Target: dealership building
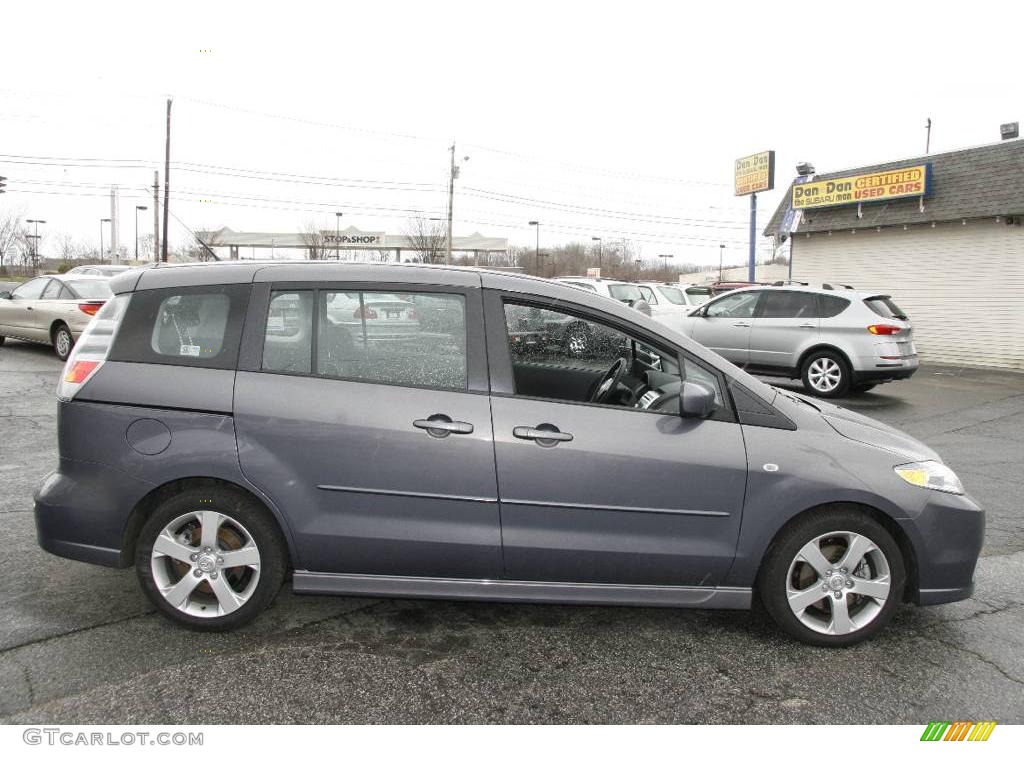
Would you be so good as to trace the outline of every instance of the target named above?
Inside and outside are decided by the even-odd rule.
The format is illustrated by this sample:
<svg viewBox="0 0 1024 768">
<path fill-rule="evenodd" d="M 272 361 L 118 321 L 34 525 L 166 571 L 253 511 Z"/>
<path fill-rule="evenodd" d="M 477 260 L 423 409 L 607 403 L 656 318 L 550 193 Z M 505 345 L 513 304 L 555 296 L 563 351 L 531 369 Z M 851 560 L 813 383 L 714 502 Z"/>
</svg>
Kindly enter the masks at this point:
<svg viewBox="0 0 1024 768">
<path fill-rule="evenodd" d="M 791 244 L 792 280 L 813 284 L 830 283 L 890 295 L 911 319 L 921 362 L 1024 370 L 1024 140 L 1014 139 L 990 145 L 821 174 L 804 166 L 765 229 L 764 235 Z"/>
</svg>

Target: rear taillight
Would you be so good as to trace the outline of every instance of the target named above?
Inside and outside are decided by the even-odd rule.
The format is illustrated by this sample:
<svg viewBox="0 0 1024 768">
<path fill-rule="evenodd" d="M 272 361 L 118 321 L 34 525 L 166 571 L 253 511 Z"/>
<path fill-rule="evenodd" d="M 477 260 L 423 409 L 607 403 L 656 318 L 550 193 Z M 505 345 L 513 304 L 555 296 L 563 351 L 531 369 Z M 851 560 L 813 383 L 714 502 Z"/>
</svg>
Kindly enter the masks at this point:
<svg viewBox="0 0 1024 768">
<path fill-rule="evenodd" d="M 129 294 L 117 295 L 105 303 L 86 303 L 78 306 L 93 316 L 78 340 L 66 362 L 57 390 L 58 399 L 66 402 L 72 400 L 83 385 L 94 376 L 108 356 L 114 337 L 122 319 L 130 298 Z M 84 307 L 92 308 L 94 312 L 89 312 Z"/>
<path fill-rule="evenodd" d="M 898 326 L 882 324 L 875 324 L 867 326 L 867 330 L 874 335 L 894 335 L 900 333 L 903 329 Z"/>
<path fill-rule="evenodd" d="M 368 320 L 373 319 L 377 319 L 378 316 L 375 310 L 369 307 L 362 306 L 353 311 L 353 318 L 358 319 L 364 319 Z"/>
<path fill-rule="evenodd" d="M 82 384 L 102 362 L 94 360 L 76 360 L 73 366 L 67 372 L 64 376 L 64 382 L 72 384 Z"/>
<path fill-rule="evenodd" d="M 105 302 L 84 302 L 78 304 L 78 309 L 84 313 L 91 316 L 95 316 L 103 306 Z"/>
</svg>

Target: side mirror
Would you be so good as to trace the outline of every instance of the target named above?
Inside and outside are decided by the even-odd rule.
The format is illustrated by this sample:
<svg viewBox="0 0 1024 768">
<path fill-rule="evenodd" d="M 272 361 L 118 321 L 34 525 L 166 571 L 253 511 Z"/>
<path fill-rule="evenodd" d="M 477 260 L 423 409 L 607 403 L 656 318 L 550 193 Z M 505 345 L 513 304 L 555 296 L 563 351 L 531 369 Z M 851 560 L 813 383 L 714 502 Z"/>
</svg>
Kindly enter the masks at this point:
<svg viewBox="0 0 1024 768">
<path fill-rule="evenodd" d="M 715 399 L 714 392 L 705 385 L 693 382 L 684 382 L 679 395 L 679 412 L 681 417 L 690 417 L 705 419 L 712 415 L 715 409 Z"/>
<path fill-rule="evenodd" d="M 0 291 L 0 299 L 11 299 L 13 294 L 9 291 Z"/>
</svg>

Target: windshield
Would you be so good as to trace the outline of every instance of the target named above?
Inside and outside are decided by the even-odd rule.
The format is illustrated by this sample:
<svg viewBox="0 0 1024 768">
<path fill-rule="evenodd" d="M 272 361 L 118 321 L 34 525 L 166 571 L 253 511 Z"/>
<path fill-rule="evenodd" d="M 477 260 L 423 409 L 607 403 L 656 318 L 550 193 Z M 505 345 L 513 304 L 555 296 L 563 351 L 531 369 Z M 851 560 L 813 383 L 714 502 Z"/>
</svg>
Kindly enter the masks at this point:
<svg viewBox="0 0 1024 768">
<path fill-rule="evenodd" d="M 107 299 L 113 295 L 108 283 L 102 280 L 67 280 L 67 285 L 77 294 L 79 298 L 92 300 Z"/>
<path fill-rule="evenodd" d="M 659 286 L 659 291 L 664 298 L 673 304 L 680 305 L 684 305 L 687 303 L 681 290 L 672 286 Z"/>
<path fill-rule="evenodd" d="M 634 285 L 622 283 L 618 283 L 609 285 L 609 292 L 612 297 L 621 301 L 631 301 L 642 300 L 642 295 L 640 289 Z"/>
</svg>

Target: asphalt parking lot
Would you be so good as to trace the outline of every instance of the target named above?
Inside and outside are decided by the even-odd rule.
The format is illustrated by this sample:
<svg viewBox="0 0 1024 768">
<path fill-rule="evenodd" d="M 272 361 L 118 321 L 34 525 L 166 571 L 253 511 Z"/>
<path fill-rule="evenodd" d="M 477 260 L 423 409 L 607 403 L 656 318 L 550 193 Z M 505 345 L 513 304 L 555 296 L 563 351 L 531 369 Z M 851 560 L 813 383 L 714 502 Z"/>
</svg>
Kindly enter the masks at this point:
<svg viewBox="0 0 1024 768">
<path fill-rule="evenodd" d="M 0 350 L 0 613 L 0 718 L 3 722 L 122 723 L 495 723 L 909 723 L 961 719 L 1024 723 L 1024 524 L 1020 492 L 1024 459 L 1024 374 L 925 367 L 909 382 L 886 385 L 842 404 L 898 426 L 938 450 L 988 512 L 988 530 L 973 600 L 925 609 L 906 605 L 879 639 L 845 651 L 811 648 L 789 640 L 757 613 L 547 606 L 294 596 L 286 584 L 272 609 L 241 631 L 220 636 L 186 631 L 159 617 L 140 594 L 132 571 L 117 571 L 55 558 L 36 547 L 31 495 L 43 476 L 56 466 L 54 383 L 61 366 L 49 349 L 9 341 Z"/>
</svg>

